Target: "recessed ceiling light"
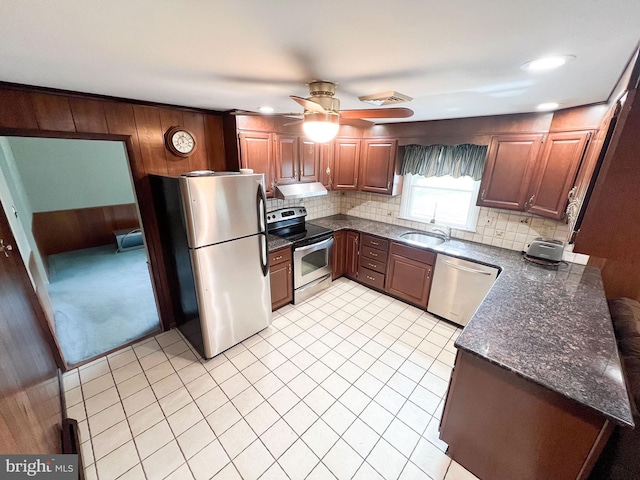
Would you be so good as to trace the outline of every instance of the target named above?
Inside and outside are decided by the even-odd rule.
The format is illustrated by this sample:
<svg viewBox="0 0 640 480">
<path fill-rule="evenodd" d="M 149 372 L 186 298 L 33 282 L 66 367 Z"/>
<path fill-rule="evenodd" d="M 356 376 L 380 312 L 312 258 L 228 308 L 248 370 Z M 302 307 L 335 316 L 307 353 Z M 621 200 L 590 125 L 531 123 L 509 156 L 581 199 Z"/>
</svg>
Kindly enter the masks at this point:
<svg viewBox="0 0 640 480">
<path fill-rule="evenodd" d="M 543 71 L 558 68 L 564 65 L 570 61 L 576 58 L 574 55 L 557 55 L 551 56 L 543 57 L 529 61 L 521 65 L 521 69 L 528 71 Z"/>
<path fill-rule="evenodd" d="M 547 111 L 548 110 L 553 110 L 559 107 L 559 104 L 554 102 L 546 102 L 548 103 L 543 103 L 539 104 L 536 108 L 539 110 Z"/>
<path fill-rule="evenodd" d="M 262 113 L 272 113 L 274 112 L 274 108 L 269 106 L 262 106 L 257 109 Z"/>
</svg>

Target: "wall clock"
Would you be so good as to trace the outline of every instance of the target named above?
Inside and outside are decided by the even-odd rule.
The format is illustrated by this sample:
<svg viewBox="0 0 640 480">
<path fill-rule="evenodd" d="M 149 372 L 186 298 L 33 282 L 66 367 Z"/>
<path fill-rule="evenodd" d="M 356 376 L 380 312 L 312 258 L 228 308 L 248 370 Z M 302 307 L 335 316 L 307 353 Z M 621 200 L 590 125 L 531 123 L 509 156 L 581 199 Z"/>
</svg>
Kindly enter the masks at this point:
<svg viewBox="0 0 640 480">
<path fill-rule="evenodd" d="M 193 134 L 181 127 L 175 126 L 169 129 L 165 134 L 165 144 L 167 149 L 177 156 L 184 157 L 190 156 L 196 150 L 196 141 Z"/>
</svg>

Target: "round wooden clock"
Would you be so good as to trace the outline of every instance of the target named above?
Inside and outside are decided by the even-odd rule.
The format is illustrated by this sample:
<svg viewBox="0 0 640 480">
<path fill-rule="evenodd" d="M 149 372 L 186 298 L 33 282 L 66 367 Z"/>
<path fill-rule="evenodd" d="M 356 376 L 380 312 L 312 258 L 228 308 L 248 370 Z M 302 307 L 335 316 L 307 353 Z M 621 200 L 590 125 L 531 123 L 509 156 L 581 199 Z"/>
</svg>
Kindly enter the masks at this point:
<svg viewBox="0 0 640 480">
<path fill-rule="evenodd" d="M 175 126 L 169 129 L 165 134 L 165 144 L 167 149 L 177 156 L 184 157 L 190 156 L 196 150 L 196 141 L 193 134 L 181 127 Z"/>
</svg>

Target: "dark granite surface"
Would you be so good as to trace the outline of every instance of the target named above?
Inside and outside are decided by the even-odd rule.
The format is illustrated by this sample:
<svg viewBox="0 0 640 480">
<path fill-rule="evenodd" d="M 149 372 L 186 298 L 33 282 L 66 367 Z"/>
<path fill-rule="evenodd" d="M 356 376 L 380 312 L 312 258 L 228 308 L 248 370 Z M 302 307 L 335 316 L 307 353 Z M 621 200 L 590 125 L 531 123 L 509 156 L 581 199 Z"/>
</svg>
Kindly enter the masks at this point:
<svg viewBox="0 0 640 480">
<path fill-rule="evenodd" d="M 287 246 L 292 245 L 291 241 L 278 237 L 274 235 L 268 234 L 267 239 L 268 247 L 268 251 L 271 252 Z"/>
<path fill-rule="evenodd" d="M 499 267 L 502 271 L 489 293 L 455 343 L 455 347 L 468 351 L 562 395 L 598 411 L 620 424 L 634 425 L 609 312 L 599 270 L 595 268 L 570 263 L 557 269 L 534 265 L 524 261 L 519 252 L 453 239 L 429 250 Z M 343 215 L 335 215 L 310 221 L 315 224 L 336 230 L 353 229 L 402 242 L 400 235 L 413 229 Z"/>
</svg>

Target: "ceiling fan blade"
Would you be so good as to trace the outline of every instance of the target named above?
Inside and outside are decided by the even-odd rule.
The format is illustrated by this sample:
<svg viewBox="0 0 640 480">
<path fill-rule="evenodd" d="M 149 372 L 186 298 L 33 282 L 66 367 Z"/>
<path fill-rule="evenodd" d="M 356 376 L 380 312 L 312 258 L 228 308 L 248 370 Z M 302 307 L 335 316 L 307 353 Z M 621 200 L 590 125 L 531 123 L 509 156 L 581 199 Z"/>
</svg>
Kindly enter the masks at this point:
<svg viewBox="0 0 640 480">
<path fill-rule="evenodd" d="M 322 106 L 315 102 L 301 97 L 291 95 L 290 98 L 295 101 L 309 111 L 320 113 L 326 113 L 326 110 Z"/>
<path fill-rule="evenodd" d="M 413 110 L 406 108 L 376 108 L 372 109 L 344 110 L 340 111 L 341 118 L 344 119 L 391 118 L 407 118 L 413 116 Z"/>
<path fill-rule="evenodd" d="M 341 117 L 340 122 L 341 124 L 361 128 L 369 128 L 375 125 L 375 123 L 370 121 L 361 119 L 353 118 L 348 118 L 346 119 Z"/>
</svg>

